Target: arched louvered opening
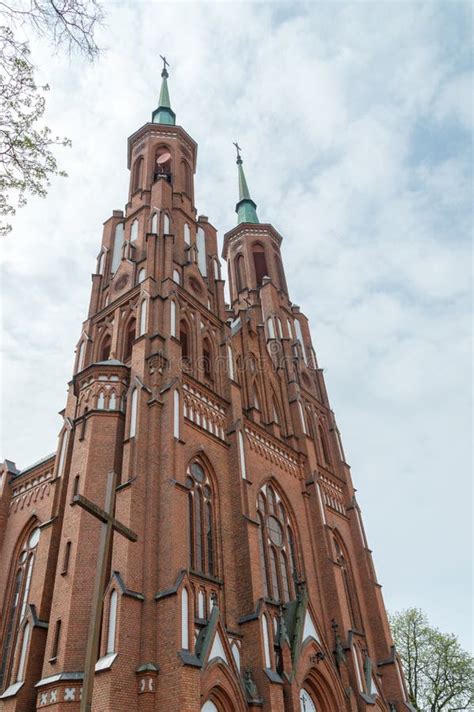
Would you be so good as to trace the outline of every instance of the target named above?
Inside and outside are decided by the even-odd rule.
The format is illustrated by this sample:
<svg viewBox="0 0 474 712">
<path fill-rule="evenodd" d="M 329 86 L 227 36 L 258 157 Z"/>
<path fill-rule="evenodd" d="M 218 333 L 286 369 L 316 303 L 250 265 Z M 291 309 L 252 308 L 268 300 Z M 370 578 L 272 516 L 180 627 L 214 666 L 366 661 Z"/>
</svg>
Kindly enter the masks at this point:
<svg viewBox="0 0 474 712">
<path fill-rule="evenodd" d="M 181 353 L 182 365 L 184 369 L 188 371 L 191 369 L 192 365 L 191 339 L 190 330 L 187 321 L 183 319 L 180 323 L 179 337 L 181 346 Z"/>
<path fill-rule="evenodd" d="M 269 275 L 266 258 L 264 247 L 259 243 L 255 243 L 252 250 L 254 265 L 256 282 L 257 286 L 261 286 L 264 277 Z"/>
<path fill-rule="evenodd" d="M 133 193 L 142 187 L 143 177 L 143 171 L 144 161 L 143 156 L 139 156 L 136 160 L 133 167 L 132 178 L 132 193 Z"/>
<path fill-rule="evenodd" d="M 213 383 L 214 381 L 214 364 L 213 353 L 211 343 L 208 337 L 205 337 L 203 341 L 202 350 L 202 362 L 203 376 L 208 382 Z"/>
</svg>

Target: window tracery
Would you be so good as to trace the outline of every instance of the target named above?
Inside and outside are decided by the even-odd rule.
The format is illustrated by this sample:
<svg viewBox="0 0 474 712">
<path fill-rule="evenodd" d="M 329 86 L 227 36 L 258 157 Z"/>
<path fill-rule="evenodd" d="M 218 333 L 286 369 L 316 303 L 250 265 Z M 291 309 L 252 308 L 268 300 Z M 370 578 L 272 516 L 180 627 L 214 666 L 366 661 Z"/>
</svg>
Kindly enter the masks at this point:
<svg viewBox="0 0 474 712">
<path fill-rule="evenodd" d="M 210 478 L 204 468 L 198 461 L 194 460 L 189 466 L 187 471 L 186 484 L 188 491 L 190 562 L 191 568 L 197 572 L 215 576 L 217 567 L 215 545 L 213 498 L 213 490 Z"/>
<path fill-rule="evenodd" d="M 21 657 L 23 661 L 22 667 L 24 667 L 24 660 L 29 639 L 29 624 L 23 625 L 29 601 L 29 595 L 39 539 L 40 539 L 40 529 L 36 526 L 27 534 L 21 547 L 13 569 L 9 600 L 5 609 L 6 623 L 4 630 L 4 640 L 0 663 L 0 690 L 7 686 L 12 675 L 14 652 L 17 648 L 22 637 L 22 644 Z M 23 675 L 23 670 L 19 670 L 16 677 Z"/>
<path fill-rule="evenodd" d="M 271 485 L 267 485 L 258 495 L 257 516 L 259 523 L 259 552 L 263 585 L 264 596 L 283 603 L 292 599 L 295 593 L 295 581 L 297 577 L 297 558 L 294 535 L 290 521 L 284 505 Z"/>
</svg>

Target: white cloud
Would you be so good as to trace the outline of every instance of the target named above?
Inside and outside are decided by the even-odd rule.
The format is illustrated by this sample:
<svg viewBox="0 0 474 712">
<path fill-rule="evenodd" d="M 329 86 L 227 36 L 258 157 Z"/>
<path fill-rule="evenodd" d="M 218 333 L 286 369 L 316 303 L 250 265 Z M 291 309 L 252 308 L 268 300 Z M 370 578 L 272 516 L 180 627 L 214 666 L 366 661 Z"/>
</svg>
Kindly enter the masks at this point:
<svg viewBox="0 0 474 712">
<path fill-rule="evenodd" d="M 326 368 L 329 394 L 341 428 L 388 606 L 392 609 L 415 604 L 426 609 L 435 623 L 459 634 L 467 646 L 470 609 L 468 532 L 469 450 L 469 350 L 466 321 L 469 304 L 469 232 L 473 227 L 469 190 L 472 178 L 466 135 L 473 121 L 465 59 L 469 42 L 469 14 L 463 4 L 365 3 L 261 4 L 233 3 L 121 3 L 107 5 L 107 28 L 100 41 L 108 49 L 94 66 L 51 56 L 46 44 L 33 43 L 41 77 L 49 81 L 48 121 L 55 132 L 72 137 L 73 149 L 57 153 L 70 178 L 54 180 L 47 200 L 32 199 L 15 221 L 15 231 L 3 244 L 3 454 L 23 466 L 53 449 L 73 360 L 73 352 L 88 305 L 90 277 L 99 248 L 102 222 L 127 199 L 126 137 L 149 119 L 159 93 L 160 51 L 171 60 L 170 96 L 179 121 L 199 144 L 196 205 L 223 233 L 235 224 L 236 178 L 232 140 L 240 140 L 248 179 L 262 221 L 271 221 L 284 236 L 283 254 L 292 298 L 311 319 L 320 365 Z"/>
</svg>

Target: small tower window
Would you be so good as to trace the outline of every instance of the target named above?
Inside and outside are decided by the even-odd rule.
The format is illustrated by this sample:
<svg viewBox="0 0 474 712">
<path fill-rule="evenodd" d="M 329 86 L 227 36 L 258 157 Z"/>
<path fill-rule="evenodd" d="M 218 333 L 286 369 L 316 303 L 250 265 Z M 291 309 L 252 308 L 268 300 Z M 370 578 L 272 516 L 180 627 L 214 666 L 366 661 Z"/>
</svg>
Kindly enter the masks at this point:
<svg viewBox="0 0 474 712">
<path fill-rule="evenodd" d="M 179 391 L 175 388 L 173 395 L 173 406 L 174 410 L 173 415 L 173 434 L 175 438 L 179 439 L 180 435 L 180 398 Z"/>
<path fill-rule="evenodd" d="M 192 197 L 192 189 L 191 170 L 187 162 L 183 161 L 182 163 L 183 173 L 184 187 L 184 191 L 191 200 Z"/>
<path fill-rule="evenodd" d="M 142 299 L 140 307 L 140 324 L 139 335 L 141 336 L 146 333 L 147 321 L 147 299 Z"/>
<path fill-rule="evenodd" d="M 124 362 L 130 360 L 132 353 L 133 346 L 136 336 L 136 321 L 133 317 L 129 323 L 125 334 L 124 349 Z"/>
<path fill-rule="evenodd" d="M 136 160 L 134 164 L 132 178 L 132 193 L 138 190 L 142 185 L 143 163 L 143 156 L 139 156 Z"/>
<path fill-rule="evenodd" d="M 141 268 L 138 273 L 137 279 L 137 283 L 139 284 L 143 282 L 146 278 L 146 272 L 145 268 Z"/>
<path fill-rule="evenodd" d="M 165 235 L 170 234 L 170 219 L 167 213 L 164 213 L 163 220 L 163 232 Z"/>
<path fill-rule="evenodd" d="M 287 292 L 286 280 L 285 277 L 282 262 L 279 256 L 275 254 L 275 260 L 276 270 L 279 280 L 279 285 L 281 290 Z"/>
<path fill-rule="evenodd" d="M 176 337 L 177 335 L 177 308 L 176 303 L 172 298 L 170 301 L 170 330 L 171 336 Z"/>
<path fill-rule="evenodd" d="M 185 222 L 183 231 L 184 239 L 185 244 L 190 245 L 191 241 L 190 236 L 190 229 L 188 224 L 186 223 Z"/>
<path fill-rule="evenodd" d="M 54 660 L 58 657 L 59 646 L 61 633 L 61 618 L 56 621 L 55 635 L 54 636 L 51 654 L 51 659 Z"/>
<path fill-rule="evenodd" d="M 132 392 L 131 399 L 130 425 L 129 438 L 135 437 L 136 433 L 137 420 L 138 402 L 138 391 L 135 387 Z"/>
<path fill-rule="evenodd" d="M 177 284 L 181 284 L 181 276 L 179 270 L 175 269 L 173 271 L 173 281 L 177 283 Z"/>
<path fill-rule="evenodd" d="M 102 342 L 101 349 L 99 357 L 100 361 L 105 361 L 109 360 L 111 351 L 111 336 L 107 333 Z"/>
<path fill-rule="evenodd" d="M 116 623 L 117 615 L 117 594 L 116 590 L 113 590 L 110 595 L 109 604 L 109 609 L 108 624 L 107 637 L 106 654 L 110 654 L 115 652 Z"/>
<path fill-rule="evenodd" d="M 98 397 L 97 404 L 97 409 L 102 410 L 105 408 L 105 400 L 104 393 L 101 391 Z"/>
<path fill-rule="evenodd" d="M 189 598 L 187 589 L 184 586 L 181 592 L 181 643 L 182 649 L 187 650 L 189 649 L 189 602 L 188 600 Z"/>
<path fill-rule="evenodd" d="M 139 226 L 138 219 L 136 219 L 132 222 L 130 230 L 130 241 L 133 242 L 137 240 L 138 238 L 138 228 Z"/>
<path fill-rule="evenodd" d="M 118 223 L 115 228 L 113 252 L 111 270 L 114 274 L 116 272 L 120 264 L 122 257 L 122 250 L 124 238 L 124 223 Z"/>
<path fill-rule="evenodd" d="M 99 257 L 98 264 L 98 274 L 102 275 L 104 274 L 105 260 L 106 255 L 105 251 L 102 250 Z"/>
<path fill-rule="evenodd" d="M 235 265 L 237 291 L 238 293 L 244 289 L 246 285 L 245 261 L 243 255 L 239 255 L 236 260 Z"/>
<path fill-rule="evenodd" d="M 274 339 L 275 337 L 275 333 L 274 328 L 273 319 L 274 318 L 270 317 L 267 320 L 267 330 L 268 338 L 270 339 Z"/>
<path fill-rule="evenodd" d="M 253 255 L 255 271 L 255 274 L 257 286 L 261 286 L 264 277 L 268 275 L 268 271 L 265 254 L 264 248 L 260 245 L 256 244 L 253 249 Z"/>
<path fill-rule="evenodd" d="M 157 234 L 158 230 L 158 213 L 154 212 L 152 217 L 151 224 L 151 231 L 153 234 Z"/>
<path fill-rule="evenodd" d="M 180 325 L 180 332 L 181 354 L 182 358 L 183 366 L 189 367 L 191 363 L 190 350 L 189 336 L 188 329 L 186 322 L 182 321 Z"/>
<path fill-rule="evenodd" d="M 198 265 L 198 266 L 203 277 L 207 277 L 207 263 L 206 246 L 205 235 L 204 231 L 202 227 L 198 227 L 197 234 Z"/>
<path fill-rule="evenodd" d="M 209 381 L 213 381 L 213 373 L 212 352 L 210 342 L 206 337 L 203 342 L 203 367 L 204 377 Z"/>
</svg>

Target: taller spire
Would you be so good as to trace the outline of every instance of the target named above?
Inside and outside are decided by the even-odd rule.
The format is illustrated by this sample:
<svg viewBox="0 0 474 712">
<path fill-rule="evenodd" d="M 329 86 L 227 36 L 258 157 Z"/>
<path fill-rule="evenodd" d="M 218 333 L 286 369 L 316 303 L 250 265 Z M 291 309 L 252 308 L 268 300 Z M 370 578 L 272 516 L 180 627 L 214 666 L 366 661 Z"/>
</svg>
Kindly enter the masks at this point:
<svg viewBox="0 0 474 712">
<path fill-rule="evenodd" d="M 160 56 L 163 61 L 163 68 L 161 73 L 162 81 L 158 104 L 158 108 L 152 113 L 152 122 L 160 124 L 175 125 L 176 123 L 176 116 L 171 107 L 168 87 L 167 80 L 169 76 L 166 66 L 170 66 L 165 57 L 161 55 Z"/>
<path fill-rule="evenodd" d="M 237 158 L 236 162 L 238 167 L 239 193 L 239 201 L 236 205 L 236 210 L 238 217 L 238 224 L 245 223 L 259 223 L 259 222 L 256 210 L 256 203 L 251 199 L 248 187 L 243 168 L 243 162 L 240 153 L 241 149 L 236 141 L 234 145 L 237 151 Z"/>
</svg>

